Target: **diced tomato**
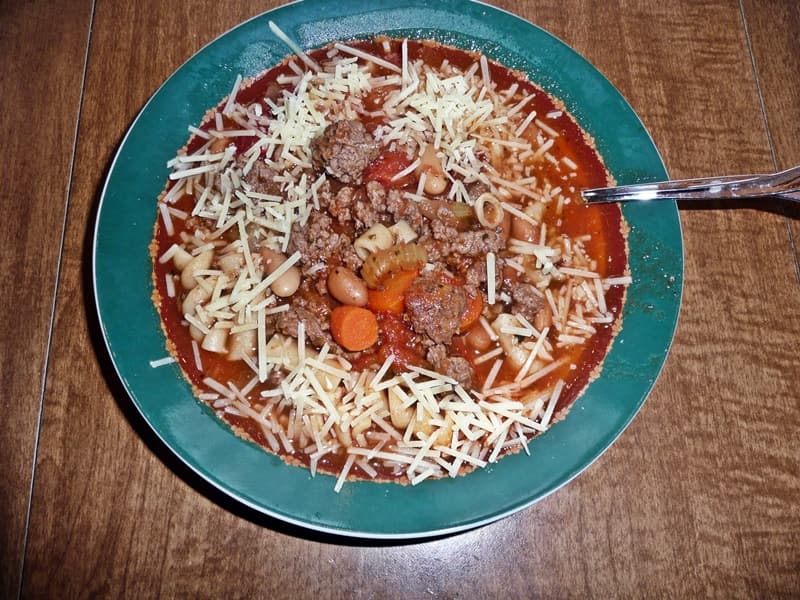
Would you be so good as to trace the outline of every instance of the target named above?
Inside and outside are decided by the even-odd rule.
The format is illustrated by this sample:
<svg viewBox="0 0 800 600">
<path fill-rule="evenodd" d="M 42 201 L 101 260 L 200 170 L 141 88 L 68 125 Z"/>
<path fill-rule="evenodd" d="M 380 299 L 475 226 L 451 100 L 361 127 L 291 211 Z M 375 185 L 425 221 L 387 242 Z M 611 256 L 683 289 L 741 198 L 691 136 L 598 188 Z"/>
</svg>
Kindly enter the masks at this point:
<svg viewBox="0 0 800 600">
<path fill-rule="evenodd" d="M 378 358 L 382 364 L 390 355 L 394 355 L 393 365 L 399 370 L 406 371 L 410 365 L 422 367 L 428 366 L 427 362 L 424 357 L 424 348 L 415 342 L 414 332 L 404 323 L 401 316 L 390 313 L 382 313 L 378 315 L 379 323 L 380 339 L 378 351 Z"/>
<path fill-rule="evenodd" d="M 396 175 L 408 167 L 411 163 L 405 152 L 397 151 L 391 151 L 381 155 L 368 166 L 364 174 L 364 178 L 367 182 L 371 181 L 375 181 L 387 188 L 400 188 L 413 182 L 414 177 L 413 173 L 408 174 L 394 181 L 391 179 Z"/>
<path fill-rule="evenodd" d="M 462 287 L 465 283 L 464 278 L 440 271 L 436 273 L 438 278 L 441 283 L 455 287 Z"/>
</svg>

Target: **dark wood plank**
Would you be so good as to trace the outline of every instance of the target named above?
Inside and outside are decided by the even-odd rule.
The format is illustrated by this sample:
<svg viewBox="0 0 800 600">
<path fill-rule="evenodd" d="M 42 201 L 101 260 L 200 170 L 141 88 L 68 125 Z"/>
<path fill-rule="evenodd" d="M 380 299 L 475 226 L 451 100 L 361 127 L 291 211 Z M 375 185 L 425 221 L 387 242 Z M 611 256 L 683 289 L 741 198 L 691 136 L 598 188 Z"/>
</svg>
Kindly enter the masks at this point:
<svg viewBox="0 0 800 600">
<path fill-rule="evenodd" d="M 763 2 L 745 0 L 744 12 L 764 101 L 764 106 L 770 134 L 775 149 L 777 168 L 785 168 L 800 164 L 800 142 L 794 132 L 800 116 L 800 93 L 791 83 L 800 77 L 800 41 L 796 35 L 800 24 L 800 4 L 784 0 L 770 0 Z"/>
<path fill-rule="evenodd" d="M 6 283 L 0 301 L 0 386 L 2 390 L 0 436 L 3 458 L 0 462 L 0 580 L 0 597 L 14 597 L 19 589 L 35 450 L 60 245 L 66 204 L 91 7 L 89 2 L 74 2 L 65 8 L 42 2 L 4 3 L 0 10 L 0 79 L 3 83 L 0 98 L 0 135 L 4 150 L 3 217 L 0 221 L 0 237 L 5 245 L 0 257 L 0 270 Z"/>
<path fill-rule="evenodd" d="M 800 40 L 797 33 L 800 29 L 800 3 L 784 0 L 772 0 L 765 2 L 746 1 L 744 12 L 754 55 L 754 64 L 758 74 L 766 118 L 775 155 L 776 169 L 784 169 L 800 164 L 800 141 L 796 135 L 797 125 L 800 120 L 800 91 L 791 83 L 800 80 Z M 786 206 L 787 225 L 793 246 L 798 279 L 800 285 L 800 209 L 796 206 Z"/>
<path fill-rule="evenodd" d="M 800 325 L 785 315 L 798 314 L 798 300 L 782 216 L 746 208 L 724 211 L 712 206 L 682 211 L 686 251 L 686 285 L 681 322 L 671 356 L 649 402 L 619 442 L 579 478 L 538 505 L 493 525 L 446 539 L 403 545 L 348 543 L 303 532 L 254 515 L 220 497 L 169 457 L 133 412 L 106 365 L 90 359 L 76 369 L 75 356 L 90 356 L 99 342 L 83 277 L 92 213 L 106 165 L 128 123 L 153 89 L 197 47 L 258 10 L 248 3 L 150 3 L 97 6 L 83 118 L 93 126 L 81 128 L 56 320 L 24 582 L 25 596 L 331 597 L 474 597 L 789 596 L 800 587 L 797 549 L 800 535 L 796 506 L 798 487 L 797 343 Z M 610 2 L 587 7 L 580 1 L 530 3 L 519 1 L 497 2 L 555 33 L 587 56 L 625 93 L 650 129 L 673 176 L 769 169 L 772 162 L 739 5 L 730 1 Z M 108 57 L 126 56 L 124 70 Z"/>
</svg>

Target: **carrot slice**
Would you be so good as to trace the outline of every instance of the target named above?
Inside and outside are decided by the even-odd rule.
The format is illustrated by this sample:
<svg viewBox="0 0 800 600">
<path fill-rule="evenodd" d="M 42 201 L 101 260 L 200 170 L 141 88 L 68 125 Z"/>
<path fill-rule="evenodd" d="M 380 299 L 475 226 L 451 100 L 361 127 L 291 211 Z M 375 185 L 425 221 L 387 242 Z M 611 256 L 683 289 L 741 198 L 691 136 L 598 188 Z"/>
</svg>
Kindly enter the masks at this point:
<svg viewBox="0 0 800 600">
<path fill-rule="evenodd" d="M 362 351 L 375 344 L 378 339 L 378 323 L 375 314 L 364 308 L 345 305 L 333 309 L 330 316 L 330 322 L 331 334 L 336 342 L 349 351 Z"/>
<path fill-rule="evenodd" d="M 396 314 L 402 313 L 404 309 L 404 296 L 419 273 L 414 270 L 403 270 L 391 274 L 386 278 L 382 284 L 381 289 L 373 290 L 368 290 L 368 298 L 367 307 L 375 312 L 388 312 Z"/>
<path fill-rule="evenodd" d="M 478 291 L 473 295 L 467 297 L 467 306 L 465 311 L 460 320 L 460 331 L 463 333 L 470 329 L 478 320 L 481 315 L 483 308 L 483 295 Z"/>
</svg>

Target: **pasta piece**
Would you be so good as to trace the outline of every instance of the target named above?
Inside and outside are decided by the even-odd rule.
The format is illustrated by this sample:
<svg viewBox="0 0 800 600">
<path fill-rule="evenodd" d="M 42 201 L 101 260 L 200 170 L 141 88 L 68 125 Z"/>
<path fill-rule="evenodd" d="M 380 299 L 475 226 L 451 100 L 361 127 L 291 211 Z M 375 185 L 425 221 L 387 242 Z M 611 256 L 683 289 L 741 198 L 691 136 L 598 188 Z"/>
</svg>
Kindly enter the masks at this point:
<svg viewBox="0 0 800 600">
<path fill-rule="evenodd" d="M 257 339 L 257 329 L 248 329 L 230 335 L 230 339 L 228 356 L 228 360 L 243 360 L 245 356 L 251 357 L 256 353 Z"/>
<path fill-rule="evenodd" d="M 186 266 L 193 258 L 191 254 L 181 247 L 176 244 L 174 247 L 175 248 L 174 252 L 172 256 L 173 263 L 178 270 L 183 270 Z"/>
<path fill-rule="evenodd" d="M 197 281 L 194 275 L 199 271 L 205 270 L 210 267 L 214 254 L 213 250 L 207 250 L 192 258 L 181 271 L 181 284 L 185 290 L 190 290 L 197 286 Z"/>
<path fill-rule="evenodd" d="M 401 243 L 369 255 L 365 261 L 361 273 L 362 277 L 369 287 L 375 289 L 386 274 L 403 270 L 413 270 L 418 268 L 427 261 L 427 253 L 424 247 L 413 243 Z"/>
<path fill-rule="evenodd" d="M 497 333 L 500 343 L 511 365 L 518 369 L 523 366 L 527 357 L 527 353 L 515 339 L 513 334 L 502 331 L 508 328 L 518 328 L 518 324 L 517 320 L 514 316 L 507 313 L 502 313 L 493 321 L 492 326 L 493 330 Z"/>
<path fill-rule="evenodd" d="M 493 194 L 485 193 L 479 196 L 475 203 L 475 213 L 480 223 L 485 227 L 491 229 L 500 226 L 504 218 L 504 211 L 498 199 Z"/>
<path fill-rule="evenodd" d="M 208 301 L 211 296 L 211 292 L 206 287 L 197 285 L 188 292 L 181 305 L 181 309 L 184 315 L 194 315 L 198 306 Z"/>
<path fill-rule="evenodd" d="M 394 386 L 388 389 L 388 402 L 392 424 L 399 430 L 405 429 L 411 421 L 414 411 L 413 406 L 404 406 L 403 398 L 399 395 Z"/>
<path fill-rule="evenodd" d="M 221 354 L 227 353 L 227 347 L 226 347 L 229 331 L 229 327 L 216 326 L 216 327 L 211 328 L 208 334 L 206 334 L 201 344 L 201 348 L 208 351 Z"/>
<path fill-rule="evenodd" d="M 377 252 L 377 251 L 391 247 L 394 243 L 392 232 L 382 224 L 378 223 L 371 227 L 355 240 L 353 246 L 358 256 L 364 261 L 368 256 Z"/>
<path fill-rule="evenodd" d="M 418 234 L 414 230 L 405 220 L 400 220 L 388 228 L 392 235 L 395 244 L 404 243 L 409 243 L 414 241 L 418 238 Z"/>
</svg>

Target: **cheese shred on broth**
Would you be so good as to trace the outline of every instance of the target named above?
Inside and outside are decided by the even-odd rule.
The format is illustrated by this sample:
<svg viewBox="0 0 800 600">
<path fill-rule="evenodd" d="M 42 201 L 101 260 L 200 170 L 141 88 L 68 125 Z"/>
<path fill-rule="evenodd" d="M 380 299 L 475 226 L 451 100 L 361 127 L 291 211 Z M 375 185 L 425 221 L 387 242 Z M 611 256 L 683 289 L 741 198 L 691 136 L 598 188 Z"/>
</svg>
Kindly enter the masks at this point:
<svg viewBox="0 0 800 600">
<path fill-rule="evenodd" d="M 579 189 L 613 183 L 591 141 L 560 103 L 519 74 L 482 56 L 428 41 L 382 38 L 334 44 L 294 55 L 255 79 L 234 80 L 230 95 L 189 130 L 189 141 L 167 165 L 171 173 L 158 205 L 152 253 L 154 296 L 171 353 L 202 400 L 238 433 L 294 464 L 334 476 L 337 492 L 349 478 L 416 484 L 430 478 L 455 477 L 519 451 L 536 454 L 529 440 L 559 420 L 598 371 L 617 330 L 629 278 L 625 223 L 617 206 L 588 207 L 581 203 Z M 154 368 L 172 359 L 157 359 Z"/>
</svg>

